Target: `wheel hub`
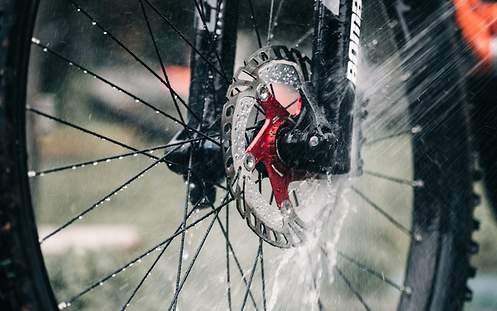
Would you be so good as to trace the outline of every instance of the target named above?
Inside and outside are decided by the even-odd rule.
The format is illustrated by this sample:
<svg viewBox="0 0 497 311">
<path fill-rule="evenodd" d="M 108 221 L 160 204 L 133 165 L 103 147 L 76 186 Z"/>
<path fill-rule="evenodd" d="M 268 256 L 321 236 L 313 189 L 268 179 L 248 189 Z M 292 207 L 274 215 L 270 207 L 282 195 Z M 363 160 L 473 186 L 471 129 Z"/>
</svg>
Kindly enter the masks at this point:
<svg viewBox="0 0 497 311">
<path fill-rule="evenodd" d="M 299 203 L 296 197 L 292 200 L 289 194 L 290 184 L 310 177 L 309 172 L 285 164 L 278 152 L 279 137 L 283 128 L 295 123 L 301 113 L 305 84 L 310 78 L 310 60 L 296 50 L 280 46 L 261 48 L 247 59 L 244 66 L 238 70 L 228 91 L 228 101 L 224 106 L 222 124 L 224 161 L 231 191 L 241 199 L 238 203 L 239 211 L 253 231 L 270 244 L 280 247 L 292 247 L 304 241 L 306 225 L 294 211 Z M 268 200 L 262 193 L 262 183 L 261 176 L 267 177 L 272 194 Z M 281 99 L 289 96 L 287 94 L 294 94 L 290 103 L 283 103 Z M 276 204 L 272 204 L 273 195 Z M 263 114 L 263 120 L 258 119 Z"/>
</svg>

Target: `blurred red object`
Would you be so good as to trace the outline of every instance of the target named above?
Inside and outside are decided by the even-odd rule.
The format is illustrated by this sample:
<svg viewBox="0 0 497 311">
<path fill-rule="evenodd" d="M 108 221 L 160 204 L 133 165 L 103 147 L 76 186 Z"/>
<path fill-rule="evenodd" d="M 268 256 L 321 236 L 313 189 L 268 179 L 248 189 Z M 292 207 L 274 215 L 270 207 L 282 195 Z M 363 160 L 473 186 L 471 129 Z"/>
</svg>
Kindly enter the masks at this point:
<svg viewBox="0 0 497 311">
<path fill-rule="evenodd" d="M 467 41 L 482 64 L 481 68 L 483 73 L 487 73 L 492 70 L 496 70 L 497 60 L 497 3 L 485 2 L 481 0 L 453 0 L 456 11 L 456 17 L 463 34 L 464 39 Z"/>
</svg>

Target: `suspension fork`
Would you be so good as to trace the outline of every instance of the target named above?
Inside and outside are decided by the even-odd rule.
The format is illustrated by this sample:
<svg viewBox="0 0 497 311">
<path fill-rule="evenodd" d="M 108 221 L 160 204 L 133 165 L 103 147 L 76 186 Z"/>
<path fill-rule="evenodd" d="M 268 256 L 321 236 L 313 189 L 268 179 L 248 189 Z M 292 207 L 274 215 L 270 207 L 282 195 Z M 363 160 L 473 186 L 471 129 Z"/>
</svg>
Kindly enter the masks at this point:
<svg viewBox="0 0 497 311">
<path fill-rule="evenodd" d="M 318 0 L 315 7 L 315 24 L 312 63 L 312 79 L 316 101 L 315 103 L 324 114 L 329 124 L 331 132 L 335 140 L 332 158 L 332 174 L 345 174 L 351 170 L 352 148 L 352 138 L 354 118 L 354 104 L 355 100 L 358 62 L 359 58 L 362 6 L 362 0 Z"/>
</svg>

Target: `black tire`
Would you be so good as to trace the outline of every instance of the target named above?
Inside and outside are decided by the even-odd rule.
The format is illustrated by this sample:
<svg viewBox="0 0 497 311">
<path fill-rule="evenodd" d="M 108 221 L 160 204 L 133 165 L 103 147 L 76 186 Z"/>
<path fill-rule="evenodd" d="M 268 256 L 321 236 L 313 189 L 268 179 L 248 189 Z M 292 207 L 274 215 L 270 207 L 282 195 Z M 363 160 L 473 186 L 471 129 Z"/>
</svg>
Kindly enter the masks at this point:
<svg viewBox="0 0 497 311">
<path fill-rule="evenodd" d="M 0 42 L 2 42 L 0 50 L 0 199 L 0 310 L 45 310 L 56 306 L 54 296 L 48 284 L 48 278 L 39 246 L 36 226 L 31 206 L 29 186 L 26 177 L 27 154 L 25 141 L 24 112 L 27 70 L 31 36 L 38 1 L 12 1 L 8 0 L 0 2 Z"/>
<path fill-rule="evenodd" d="M 472 191 L 473 176 L 471 164 L 470 132 L 468 114 L 468 104 L 462 72 L 463 45 L 458 35 L 450 1 L 441 0 L 415 1 L 388 1 L 387 7 L 388 15 L 398 21 L 393 28 L 403 63 L 405 72 L 410 75 L 405 87 L 410 103 L 412 126 L 419 126 L 422 131 L 413 137 L 415 178 L 425 182 L 424 188 L 415 189 L 415 209 L 413 217 L 413 229 L 423 235 L 423 242 L 411 244 L 409 262 L 406 274 L 406 284 L 415 284 L 419 291 L 409 296 L 403 295 L 399 309 L 404 310 L 462 310 L 466 298 L 471 298 L 471 292 L 467 287 L 467 279 L 475 274 L 475 270 L 470 266 L 469 258 L 477 249 L 477 245 L 471 239 L 474 224 L 473 217 L 473 209 L 480 200 Z M 425 273 L 431 269 L 436 273 Z"/>
<path fill-rule="evenodd" d="M 483 177 L 486 193 L 496 221 L 497 219 L 497 131 L 495 127 L 495 118 L 497 110 L 495 103 L 497 99 L 497 94 L 495 91 L 495 86 L 497 82 L 497 77 L 490 78 L 475 77 L 468 82 L 468 89 L 471 95 L 472 107 L 471 114 L 472 126 L 479 156 L 478 158 L 482 171 L 477 173 L 478 179 Z"/>
<path fill-rule="evenodd" d="M 469 264 L 469 255 L 477 248 L 471 239 L 473 221 L 472 216 L 475 199 L 472 190 L 472 177 L 469 133 L 464 90 L 456 64 L 447 65 L 459 45 L 454 33 L 454 22 L 450 18 L 433 30 L 445 40 L 435 42 L 429 36 L 424 44 L 433 44 L 435 56 L 422 60 L 428 68 L 414 73 L 408 83 L 408 92 L 442 70 L 446 70 L 447 81 L 431 81 L 422 98 L 411 98 L 411 111 L 413 126 L 420 126 L 423 130 L 413 137 L 415 173 L 415 180 L 424 180 L 424 187 L 415 189 L 415 204 L 413 230 L 421 236 L 422 240 L 411 244 L 405 285 L 416 289 L 410 295 L 404 294 L 401 298 L 399 310 L 460 310 L 469 293 L 466 289 L 466 280 L 474 273 Z M 56 310 L 57 306 L 49 283 L 39 246 L 27 179 L 24 111 L 27 68 L 33 23 L 38 1 L 20 0 L 2 0 L 3 17 L 0 21 L 0 37 L 2 44 L 0 52 L 0 101 L 0 310 Z M 411 10 L 405 14 L 408 30 L 414 35 L 435 17 L 445 1 L 425 0 L 424 5 L 418 0 L 412 0 Z M 442 91 L 457 85 L 449 94 L 433 108 L 431 101 Z M 446 58 L 447 62 L 442 63 L 438 60 Z"/>
</svg>

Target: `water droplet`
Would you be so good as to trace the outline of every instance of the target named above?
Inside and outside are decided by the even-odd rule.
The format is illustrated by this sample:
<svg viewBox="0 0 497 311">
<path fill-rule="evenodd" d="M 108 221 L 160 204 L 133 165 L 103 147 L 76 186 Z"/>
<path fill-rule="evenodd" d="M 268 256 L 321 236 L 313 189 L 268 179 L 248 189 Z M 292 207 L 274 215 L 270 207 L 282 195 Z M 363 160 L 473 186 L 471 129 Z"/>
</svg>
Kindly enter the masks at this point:
<svg viewBox="0 0 497 311">
<path fill-rule="evenodd" d="M 108 202 L 112 200 L 110 198 L 106 198 L 105 201 Z"/>
<path fill-rule="evenodd" d="M 415 233 L 414 236 L 415 241 L 420 242 L 422 241 L 422 237 L 421 234 L 417 233 Z"/>
<path fill-rule="evenodd" d="M 94 163 L 93 161 L 93 166 L 99 165 L 98 164 L 98 162 L 96 160 Z"/>
<path fill-rule="evenodd" d="M 28 177 L 35 177 L 36 176 L 36 172 L 34 171 L 28 171 Z"/>
<path fill-rule="evenodd" d="M 424 187 L 424 183 L 423 180 L 416 180 L 411 184 L 415 187 Z"/>
<path fill-rule="evenodd" d="M 49 50 L 47 48 L 43 48 L 43 52 L 47 52 Z"/>
<path fill-rule="evenodd" d="M 83 219 L 83 216 L 79 216 L 78 218 L 79 220 Z"/>
<path fill-rule="evenodd" d="M 91 25 L 92 24 L 94 26 L 97 24 L 96 21 L 92 21 Z"/>
<path fill-rule="evenodd" d="M 411 129 L 411 132 L 414 134 L 420 133 L 422 131 L 422 127 L 419 125 L 416 126 Z"/>
</svg>

